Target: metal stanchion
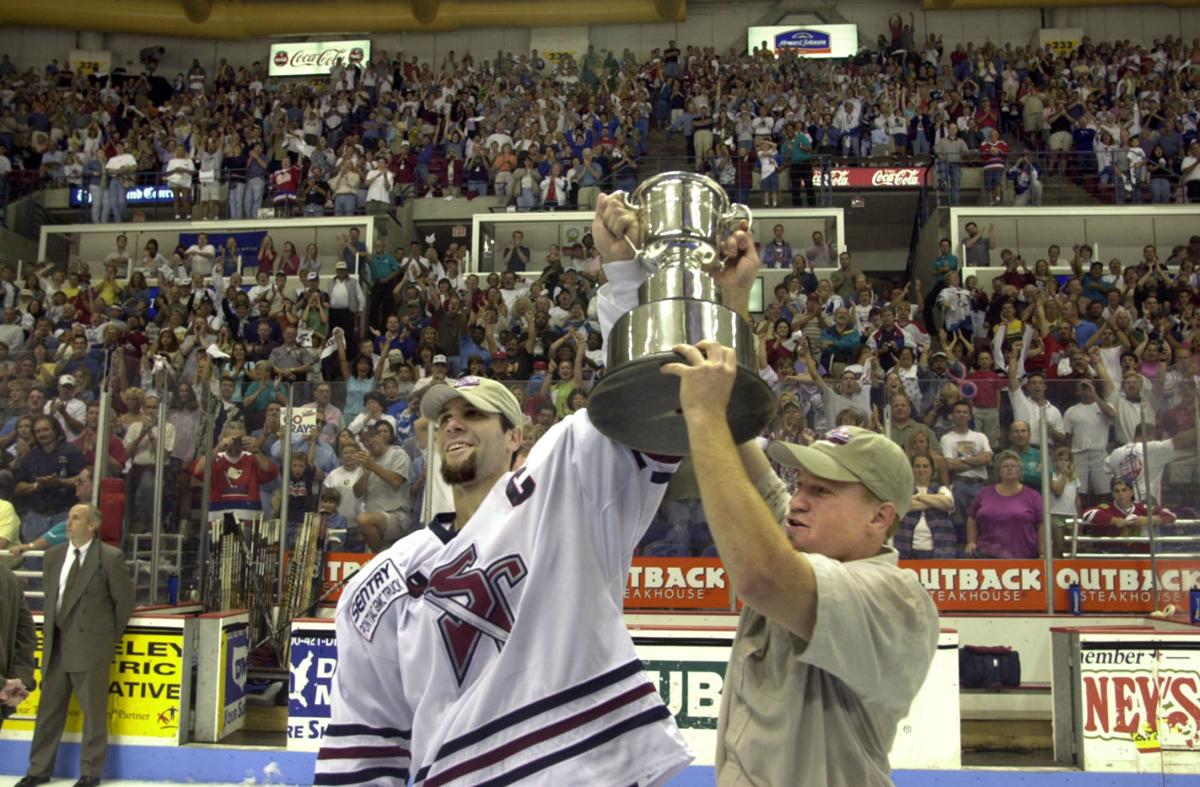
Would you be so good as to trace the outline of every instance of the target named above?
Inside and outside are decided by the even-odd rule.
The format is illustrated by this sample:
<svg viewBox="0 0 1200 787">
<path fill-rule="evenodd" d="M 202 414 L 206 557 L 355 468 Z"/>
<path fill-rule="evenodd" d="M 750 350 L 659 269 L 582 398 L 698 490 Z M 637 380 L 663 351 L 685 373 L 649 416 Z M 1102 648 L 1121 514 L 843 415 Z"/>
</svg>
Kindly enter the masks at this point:
<svg viewBox="0 0 1200 787">
<path fill-rule="evenodd" d="M 1049 444 L 1047 422 L 1047 403 L 1043 402 L 1040 406 L 1039 443 L 1042 454 L 1041 469 L 1043 495 L 1042 528 L 1042 544 L 1044 564 L 1044 585 L 1047 589 L 1046 598 L 1046 613 L 1054 614 L 1054 581 L 1053 564 L 1054 558 L 1053 533 L 1048 501 L 1050 486 L 1050 476 L 1049 463 L 1053 458 L 1049 450 Z"/>
<path fill-rule="evenodd" d="M 93 506 L 99 507 L 100 502 L 101 480 L 106 474 L 106 468 L 108 457 L 107 449 L 110 432 L 110 416 L 111 394 L 108 390 L 101 388 L 98 402 L 99 414 L 95 439 L 95 452 L 93 464 L 93 484 L 91 492 L 91 502 Z"/>
<path fill-rule="evenodd" d="M 1153 609 L 1157 611 L 1160 607 L 1160 596 L 1159 577 L 1157 569 L 1157 546 L 1155 540 L 1156 524 L 1154 514 L 1156 503 L 1153 487 L 1151 481 L 1151 468 L 1148 447 L 1148 439 L 1146 433 L 1149 427 L 1144 418 L 1144 409 L 1141 418 L 1142 435 L 1141 439 L 1142 451 L 1142 465 L 1141 472 L 1146 491 L 1145 502 L 1147 509 L 1147 535 L 1149 539 L 1149 549 L 1152 578 Z"/>
<path fill-rule="evenodd" d="M 431 420 L 427 422 L 425 455 L 426 459 L 426 476 L 422 510 L 422 522 L 427 526 L 432 520 L 434 514 L 433 509 L 433 485 L 436 474 L 440 472 L 440 457 L 436 449 L 436 424 Z"/>
<path fill-rule="evenodd" d="M 213 404 L 210 387 L 204 384 L 201 389 L 201 420 L 200 435 L 201 439 L 200 454 L 206 458 L 203 474 L 202 485 L 198 551 L 197 581 L 200 598 L 207 603 L 207 577 L 209 550 L 216 546 L 209 520 L 210 496 L 212 473 L 212 455 L 214 444 L 214 437 L 212 433 L 214 422 L 212 411 Z"/>
<path fill-rule="evenodd" d="M 287 548 L 287 524 L 289 512 L 288 488 L 292 450 L 292 420 L 294 409 L 294 384 L 288 383 L 287 403 L 281 425 L 282 442 L 281 451 L 281 499 L 280 522 L 282 527 L 277 568 L 277 598 L 283 598 L 285 581 L 284 562 L 284 554 Z M 269 512 L 265 512 L 264 519 L 269 516 Z"/>
<path fill-rule="evenodd" d="M 160 548 L 164 486 L 166 482 L 166 473 L 164 472 L 165 444 L 164 436 L 167 418 L 167 393 L 164 389 L 159 396 L 157 420 L 154 437 L 155 466 L 160 471 L 155 473 L 153 503 L 153 513 L 151 537 L 150 604 L 157 604 L 158 598 Z"/>
</svg>

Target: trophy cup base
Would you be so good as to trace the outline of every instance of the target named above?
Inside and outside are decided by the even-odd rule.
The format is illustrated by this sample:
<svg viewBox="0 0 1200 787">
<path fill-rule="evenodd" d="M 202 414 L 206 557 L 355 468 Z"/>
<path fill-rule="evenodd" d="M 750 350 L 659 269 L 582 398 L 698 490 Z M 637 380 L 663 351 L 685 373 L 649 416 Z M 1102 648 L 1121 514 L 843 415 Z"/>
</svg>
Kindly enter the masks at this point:
<svg viewBox="0 0 1200 787">
<path fill-rule="evenodd" d="M 682 456 L 689 453 L 686 424 L 679 406 L 679 378 L 659 371 L 663 364 L 682 360 L 674 352 L 664 352 L 628 361 L 608 372 L 588 397 L 588 416 L 601 433 L 615 441 L 640 451 L 665 455 Z M 775 399 L 770 386 L 757 374 L 739 365 L 727 415 L 735 442 L 740 443 L 758 436 L 774 415 Z"/>
</svg>

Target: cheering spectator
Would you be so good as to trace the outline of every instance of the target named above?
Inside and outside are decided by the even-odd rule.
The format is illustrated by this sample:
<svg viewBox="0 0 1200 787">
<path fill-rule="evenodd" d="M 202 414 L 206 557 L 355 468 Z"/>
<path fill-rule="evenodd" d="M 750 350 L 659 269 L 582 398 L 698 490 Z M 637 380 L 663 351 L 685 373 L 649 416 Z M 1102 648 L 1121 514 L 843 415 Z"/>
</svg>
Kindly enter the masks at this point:
<svg viewBox="0 0 1200 787">
<path fill-rule="evenodd" d="M 167 180 L 172 192 L 175 216 L 176 220 L 180 219 L 182 214 L 186 214 L 186 219 L 191 220 L 191 192 L 195 166 L 194 162 L 187 154 L 183 146 L 179 145 L 175 148 L 173 157 L 167 162 L 164 171 L 167 176 Z"/>
</svg>

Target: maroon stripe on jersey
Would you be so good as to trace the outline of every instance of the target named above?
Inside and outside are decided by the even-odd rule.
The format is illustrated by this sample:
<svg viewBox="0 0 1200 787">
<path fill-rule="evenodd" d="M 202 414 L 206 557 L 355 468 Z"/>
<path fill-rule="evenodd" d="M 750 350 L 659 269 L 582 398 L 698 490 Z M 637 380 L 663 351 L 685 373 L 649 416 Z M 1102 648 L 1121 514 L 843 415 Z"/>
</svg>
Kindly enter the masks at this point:
<svg viewBox="0 0 1200 787">
<path fill-rule="evenodd" d="M 486 767 L 493 765 L 528 748 L 563 734 L 615 711 L 657 690 L 653 685 L 647 683 L 633 688 L 602 703 L 572 716 L 528 733 L 492 750 L 476 756 L 426 779 L 423 783 L 426 787 L 437 787 Z"/>
<path fill-rule="evenodd" d="M 382 745 L 378 746 L 323 747 L 321 747 L 318 756 L 318 760 L 347 759 L 364 759 L 377 758 L 410 757 L 411 752 L 396 745 Z"/>
</svg>

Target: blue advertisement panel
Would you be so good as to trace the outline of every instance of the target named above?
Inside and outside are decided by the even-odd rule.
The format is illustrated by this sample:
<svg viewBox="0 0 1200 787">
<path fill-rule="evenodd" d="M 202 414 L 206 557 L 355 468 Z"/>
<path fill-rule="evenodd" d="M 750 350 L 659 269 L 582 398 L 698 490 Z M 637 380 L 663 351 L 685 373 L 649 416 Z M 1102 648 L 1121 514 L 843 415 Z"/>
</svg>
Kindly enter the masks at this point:
<svg viewBox="0 0 1200 787">
<path fill-rule="evenodd" d="M 126 192 L 127 203 L 129 206 L 162 204 L 173 204 L 173 197 L 170 187 L 164 184 L 156 186 L 152 185 L 129 187 Z M 91 205 L 91 193 L 82 187 L 72 187 L 69 192 L 69 204 L 73 207 Z"/>
<path fill-rule="evenodd" d="M 291 639 L 287 745 L 289 750 L 317 750 L 330 716 L 331 686 L 337 662 L 337 648 L 333 622 L 313 622 L 293 623 Z"/>
</svg>

